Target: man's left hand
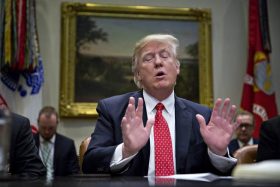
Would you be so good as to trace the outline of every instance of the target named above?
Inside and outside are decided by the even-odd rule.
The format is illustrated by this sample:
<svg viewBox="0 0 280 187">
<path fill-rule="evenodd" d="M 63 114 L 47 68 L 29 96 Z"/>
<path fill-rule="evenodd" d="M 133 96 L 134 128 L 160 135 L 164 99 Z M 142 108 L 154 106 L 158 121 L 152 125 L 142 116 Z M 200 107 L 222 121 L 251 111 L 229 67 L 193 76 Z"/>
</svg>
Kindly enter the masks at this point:
<svg viewBox="0 0 280 187">
<path fill-rule="evenodd" d="M 209 149 L 214 153 L 221 156 L 226 155 L 227 151 L 227 147 L 229 143 L 236 128 L 239 126 L 240 122 L 235 122 L 233 121 L 236 111 L 236 106 L 230 104 L 230 99 L 228 98 L 227 97 L 224 101 L 224 105 L 222 99 L 218 98 L 215 103 L 209 123 L 207 126 L 203 116 L 199 114 L 195 115 L 199 123 L 200 127 L 200 131 L 205 142 L 208 146 Z"/>
</svg>

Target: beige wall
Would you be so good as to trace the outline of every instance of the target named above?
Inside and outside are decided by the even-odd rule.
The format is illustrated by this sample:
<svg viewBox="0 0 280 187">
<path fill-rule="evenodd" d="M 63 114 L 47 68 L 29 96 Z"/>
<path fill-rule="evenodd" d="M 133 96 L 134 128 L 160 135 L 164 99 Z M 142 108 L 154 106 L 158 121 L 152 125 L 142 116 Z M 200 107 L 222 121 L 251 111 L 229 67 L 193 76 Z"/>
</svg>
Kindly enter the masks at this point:
<svg viewBox="0 0 280 187">
<path fill-rule="evenodd" d="M 159 0 L 155 1 L 147 0 L 120 0 L 116 1 L 112 0 L 85 0 L 87 1 L 80 0 L 80 2 L 87 2 L 108 4 L 131 5 L 144 5 L 170 7 L 181 7 L 210 8 L 212 12 L 212 42 L 214 98 L 223 97 L 221 98 L 230 97 L 235 104 L 239 106 L 242 90 L 242 80 L 246 70 L 247 56 L 247 12 L 248 0 Z M 60 8 L 61 0 L 37 0 L 37 18 L 41 52 L 44 61 L 45 79 L 45 83 L 41 93 L 34 98 L 27 98 L 23 101 L 16 99 L 12 96 L 9 97 L 10 102 L 16 112 L 21 113 L 29 117 L 33 123 L 35 123 L 38 109 L 44 105 L 52 105 L 58 108 L 59 99 L 60 57 Z M 273 71 L 273 80 L 277 96 L 277 103 L 280 111 L 280 79 L 279 75 L 280 65 L 280 40 L 279 36 L 280 30 L 279 14 L 280 6 L 280 1 L 276 0 L 268 0 L 270 25 L 270 30 L 273 51 L 271 56 Z M 59 128 L 59 132 L 74 139 L 77 148 L 83 138 L 90 135 L 94 128 L 95 123 L 95 119 L 62 119 Z M 31 106 L 34 109 L 30 110 Z"/>
</svg>

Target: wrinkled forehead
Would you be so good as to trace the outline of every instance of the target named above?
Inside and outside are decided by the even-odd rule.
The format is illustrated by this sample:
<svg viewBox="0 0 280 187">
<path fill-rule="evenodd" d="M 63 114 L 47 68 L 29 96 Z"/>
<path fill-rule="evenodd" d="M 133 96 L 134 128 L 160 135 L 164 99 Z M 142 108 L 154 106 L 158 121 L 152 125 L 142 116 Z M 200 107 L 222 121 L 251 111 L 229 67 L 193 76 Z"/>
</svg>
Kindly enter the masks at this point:
<svg viewBox="0 0 280 187">
<path fill-rule="evenodd" d="M 161 51 L 164 50 L 172 52 L 172 46 L 170 44 L 159 41 L 151 41 L 149 42 L 144 45 L 143 46 L 141 50 L 140 51 L 141 56 L 148 53 Z"/>
</svg>

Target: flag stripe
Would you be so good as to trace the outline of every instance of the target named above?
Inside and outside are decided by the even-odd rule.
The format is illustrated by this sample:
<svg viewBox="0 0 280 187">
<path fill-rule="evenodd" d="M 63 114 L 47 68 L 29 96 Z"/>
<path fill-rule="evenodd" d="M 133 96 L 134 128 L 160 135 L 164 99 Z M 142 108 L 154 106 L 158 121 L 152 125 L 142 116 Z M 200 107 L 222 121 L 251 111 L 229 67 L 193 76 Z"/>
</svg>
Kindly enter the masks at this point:
<svg viewBox="0 0 280 187">
<path fill-rule="evenodd" d="M 242 99 L 241 100 L 241 108 L 248 111 L 253 113 L 255 118 L 255 129 L 253 134 L 254 138 L 259 138 L 259 131 L 261 123 L 269 118 L 273 117 L 277 115 L 277 108 L 275 100 L 275 93 L 273 89 L 272 81 L 271 76 L 271 65 L 269 61 L 269 54 L 271 51 L 270 39 L 269 30 L 267 10 L 267 4 L 266 0 L 249 0 L 249 24 L 248 43 L 249 41 L 248 50 L 248 54 L 247 69 L 246 74 L 244 79 Z M 248 76 L 252 84 L 248 84 Z"/>
</svg>

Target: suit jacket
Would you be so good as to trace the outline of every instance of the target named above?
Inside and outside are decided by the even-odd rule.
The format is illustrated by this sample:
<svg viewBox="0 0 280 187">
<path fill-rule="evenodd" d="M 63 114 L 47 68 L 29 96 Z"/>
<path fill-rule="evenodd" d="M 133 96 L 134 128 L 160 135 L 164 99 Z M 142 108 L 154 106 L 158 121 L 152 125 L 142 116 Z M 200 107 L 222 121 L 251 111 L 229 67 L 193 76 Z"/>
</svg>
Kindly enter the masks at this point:
<svg viewBox="0 0 280 187">
<path fill-rule="evenodd" d="M 134 97 L 137 105 L 137 101 L 139 97 L 143 97 L 142 91 L 124 94 L 105 99 L 100 101 L 97 107 L 97 112 L 100 113 L 96 123 L 96 127 L 87 150 L 84 156 L 83 165 L 83 173 L 111 173 L 110 168 L 110 162 L 116 148 L 116 146 L 123 142 L 120 124 L 127 108 L 129 97 Z M 201 136 L 198 122 L 195 115 L 199 113 L 205 117 L 207 123 L 210 120 L 211 110 L 208 108 L 192 102 L 175 96 L 175 135 L 176 168 L 178 174 L 183 173 L 210 172 L 220 174 L 211 164 L 207 151 L 207 146 L 204 142 Z M 129 163 L 125 170 L 121 172 L 121 175 L 143 176 L 147 175 L 148 171 L 150 148 L 150 143 L 149 141 Z M 145 105 L 144 104 L 143 115 L 143 123 L 146 124 L 147 118 Z"/>
<path fill-rule="evenodd" d="M 259 142 L 258 147 L 257 157 L 257 161 L 269 160 L 274 159 L 280 159 L 280 116 L 269 119 L 269 120 L 266 121 L 261 125 Z"/>
<path fill-rule="evenodd" d="M 239 143 L 238 145 L 238 140 L 236 139 L 232 139 L 228 147 L 230 155 L 233 156 L 234 152 L 240 148 Z M 253 138 L 253 144 L 258 144 L 258 140 Z"/>
<path fill-rule="evenodd" d="M 56 137 L 54 147 L 54 155 L 53 162 L 54 172 L 54 176 L 65 176 L 79 173 L 80 170 L 78 162 L 78 159 L 75 147 L 74 142 L 73 140 L 58 133 L 56 133 Z M 38 148 L 40 147 L 39 134 L 40 133 L 38 133 L 34 135 L 34 137 L 35 141 Z"/>
<path fill-rule="evenodd" d="M 9 172 L 13 175 L 18 175 L 21 177 L 34 177 L 43 176 L 46 174 L 46 170 L 39 156 L 37 146 L 36 148 L 31 130 L 30 123 L 28 119 L 22 116 L 12 113 L 11 118 L 12 122 L 11 123 L 11 136 L 9 162 L 10 163 Z"/>
</svg>

